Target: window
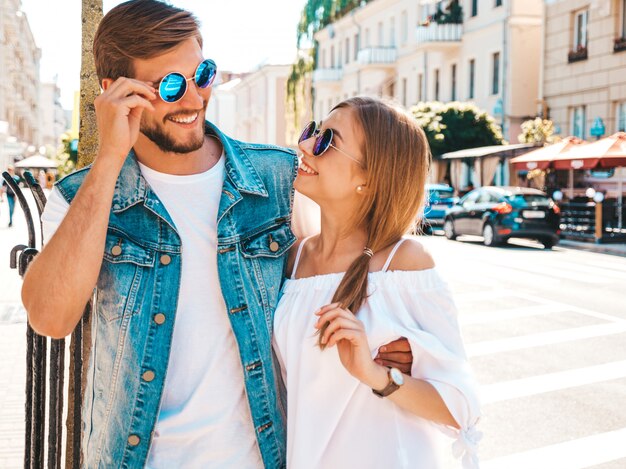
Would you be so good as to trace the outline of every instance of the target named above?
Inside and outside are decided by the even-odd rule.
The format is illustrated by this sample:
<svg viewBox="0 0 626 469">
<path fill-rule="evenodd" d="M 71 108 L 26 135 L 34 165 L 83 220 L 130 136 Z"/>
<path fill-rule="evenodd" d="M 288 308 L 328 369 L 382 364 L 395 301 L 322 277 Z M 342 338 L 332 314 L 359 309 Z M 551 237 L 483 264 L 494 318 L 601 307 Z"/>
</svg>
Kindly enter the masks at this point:
<svg viewBox="0 0 626 469">
<path fill-rule="evenodd" d="M 332 45 L 330 51 L 330 68 L 333 69 L 335 68 L 335 49 L 334 45 Z"/>
<path fill-rule="evenodd" d="M 616 121 L 617 126 L 616 131 L 621 132 L 626 132 L 626 101 L 617 104 Z"/>
<path fill-rule="evenodd" d="M 621 0 L 621 17 L 620 34 L 620 38 L 626 38 L 626 0 Z"/>
<path fill-rule="evenodd" d="M 502 0 L 495 0 L 495 7 L 503 6 L 502 5 Z"/>
<path fill-rule="evenodd" d="M 468 99 L 474 99 L 475 95 L 475 59 L 471 59 L 469 62 L 469 82 Z"/>
<path fill-rule="evenodd" d="M 321 68 L 326 68 L 326 50 L 322 50 L 321 53 L 321 61 L 320 59 L 321 64 Z"/>
<path fill-rule="evenodd" d="M 402 44 L 406 44 L 408 39 L 408 16 L 406 11 L 403 11 L 401 17 L 401 40 Z"/>
<path fill-rule="evenodd" d="M 418 74 L 417 85 L 417 92 L 418 102 L 422 102 L 423 100 L 423 76 L 422 74 Z"/>
<path fill-rule="evenodd" d="M 477 16 L 478 12 L 478 0 L 472 0 L 471 9 L 471 16 L 473 17 Z"/>
<path fill-rule="evenodd" d="M 491 92 L 494 96 L 499 93 L 500 57 L 500 53 L 493 53 L 492 62 L 492 87 Z"/>
<path fill-rule="evenodd" d="M 343 61 L 342 56 L 342 48 L 340 43 L 339 42 L 337 49 L 338 58 L 337 59 L 338 68 L 342 68 Z"/>
<path fill-rule="evenodd" d="M 439 69 L 435 69 L 434 74 L 434 82 L 435 80 L 434 86 L 435 84 L 434 95 L 435 101 L 439 101 L 440 99 L 440 73 Z"/>
<path fill-rule="evenodd" d="M 353 60 L 357 60 L 359 47 L 359 41 L 360 39 L 359 34 L 355 34 L 354 39 L 354 56 Z"/>
<path fill-rule="evenodd" d="M 365 31 L 365 47 L 368 48 L 369 48 L 371 44 L 370 41 L 370 32 L 369 28 L 366 28 Z"/>
<path fill-rule="evenodd" d="M 457 71 L 457 67 L 454 63 L 451 67 L 451 100 L 454 101 L 457 99 L 457 95 L 456 91 L 457 85 L 457 79 L 456 75 Z"/>
<path fill-rule="evenodd" d="M 573 46 L 573 50 L 576 51 L 587 48 L 587 34 L 588 14 L 588 10 L 583 10 L 575 13 L 574 19 L 574 29 Z"/>
<path fill-rule="evenodd" d="M 378 45 L 379 47 L 383 47 L 384 45 L 384 27 L 382 22 L 379 22 L 378 25 Z"/>
<path fill-rule="evenodd" d="M 585 106 L 580 106 L 572 108 L 571 113 L 571 134 L 582 139 L 586 138 L 585 137 L 586 129 L 586 111 Z"/>
<path fill-rule="evenodd" d="M 350 60 L 350 40 L 351 39 L 347 38 L 345 40 L 345 63 L 348 64 Z"/>
<path fill-rule="evenodd" d="M 396 43 L 396 35 L 395 22 L 395 18 L 392 17 L 390 20 L 390 46 L 395 47 Z"/>
<path fill-rule="evenodd" d="M 408 102 L 407 95 L 407 80 L 408 79 L 404 78 L 402 80 L 402 100 L 403 106 L 407 107 L 407 100 Z"/>
</svg>

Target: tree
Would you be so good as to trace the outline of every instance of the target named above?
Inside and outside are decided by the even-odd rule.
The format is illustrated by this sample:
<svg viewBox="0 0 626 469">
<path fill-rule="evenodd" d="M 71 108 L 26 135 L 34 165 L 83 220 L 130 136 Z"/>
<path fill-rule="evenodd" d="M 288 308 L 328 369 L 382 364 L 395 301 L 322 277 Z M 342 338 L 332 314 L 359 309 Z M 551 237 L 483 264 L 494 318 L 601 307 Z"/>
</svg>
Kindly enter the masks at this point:
<svg viewBox="0 0 626 469">
<path fill-rule="evenodd" d="M 543 144 L 548 143 L 553 143 L 558 140 L 558 137 L 554 135 L 554 123 L 550 120 L 537 117 L 534 119 L 526 120 L 521 124 L 522 132 L 518 137 L 519 143 L 536 143 Z"/>
<path fill-rule="evenodd" d="M 296 119 L 300 115 L 298 105 L 304 100 L 297 96 L 298 91 L 303 89 L 305 79 L 317 66 L 317 43 L 314 38 L 314 34 L 358 7 L 366 4 L 373 0 L 307 0 L 303 8 L 300 21 L 297 28 L 297 40 L 296 44 L 299 51 L 299 59 L 293 66 L 287 85 L 287 100 Z"/>
<path fill-rule="evenodd" d="M 412 113 L 425 132 L 433 155 L 437 156 L 445 153 L 464 149 L 484 146 L 505 144 L 500 126 L 496 123 L 495 119 L 471 103 L 452 102 L 448 103 L 434 102 L 425 102 L 411 108 Z"/>
<path fill-rule="evenodd" d="M 89 164 L 94 160 L 97 150 L 98 138 L 94 102 L 99 92 L 99 85 L 96 75 L 92 49 L 93 40 L 99 23 L 103 15 L 103 0 L 82 0 L 82 50 L 80 96 L 80 124 L 78 150 L 78 168 Z M 71 356 L 68 399 L 66 458 L 65 467 L 79 467 L 81 461 L 74 461 L 76 450 L 75 445 L 80 445 L 81 426 L 74 423 L 80 421 L 81 402 L 73 398 L 78 394 L 75 388 L 74 370 L 78 364 L 82 369 L 82 380 L 79 395 L 84 397 L 85 381 L 87 374 L 88 358 L 91 351 L 91 322 L 90 318 L 91 304 L 87 305 L 84 316 L 77 327 L 81 329 L 83 339 L 78 344 L 73 333 L 70 348 Z M 74 361 L 76 356 L 80 357 L 80 363 Z"/>
</svg>

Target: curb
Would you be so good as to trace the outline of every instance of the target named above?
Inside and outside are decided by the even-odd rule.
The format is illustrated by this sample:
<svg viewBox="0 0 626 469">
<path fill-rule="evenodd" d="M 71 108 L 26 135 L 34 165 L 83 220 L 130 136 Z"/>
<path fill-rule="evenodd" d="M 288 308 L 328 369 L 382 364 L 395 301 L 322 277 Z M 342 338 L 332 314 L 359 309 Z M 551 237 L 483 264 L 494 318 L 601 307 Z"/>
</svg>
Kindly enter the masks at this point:
<svg viewBox="0 0 626 469">
<path fill-rule="evenodd" d="M 621 243 L 617 244 L 599 244 L 567 240 L 561 239 L 557 245 L 559 247 L 567 249 L 591 252 L 611 255 L 623 257 L 626 257 L 626 244 Z"/>
</svg>

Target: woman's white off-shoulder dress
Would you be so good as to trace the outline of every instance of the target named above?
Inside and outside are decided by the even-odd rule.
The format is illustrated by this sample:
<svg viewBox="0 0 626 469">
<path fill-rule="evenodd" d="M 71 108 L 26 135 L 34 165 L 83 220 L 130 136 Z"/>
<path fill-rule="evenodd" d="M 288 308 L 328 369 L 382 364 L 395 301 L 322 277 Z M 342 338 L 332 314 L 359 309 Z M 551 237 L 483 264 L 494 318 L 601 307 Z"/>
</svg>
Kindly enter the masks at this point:
<svg viewBox="0 0 626 469">
<path fill-rule="evenodd" d="M 477 388 L 468 364 L 458 325 L 455 306 L 448 287 L 435 269 L 416 271 L 386 271 L 400 241 L 396 246 L 382 271 L 368 274 L 369 297 L 356 316 L 364 323 L 373 358 L 377 355 L 379 347 L 401 337 L 406 337 L 410 343 L 414 359 L 411 376 L 431 382 L 443 399 L 462 430 L 435 424 L 403 410 L 388 399 L 375 396 L 371 389 L 350 375 L 340 362 L 336 347 L 321 351 L 317 344 L 315 311 L 330 302 L 344 274 L 336 273 L 285 281 L 274 319 L 274 344 L 287 390 L 287 465 L 291 469 L 390 468 L 433 469 L 440 467 L 440 453 L 451 443 L 454 455 L 461 459 L 465 469 L 478 467 L 476 448 L 480 434 L 475 427 L 479 417 Z M 302 242 L 296 260 L 295 273 L 304 242 Z"/>
</svg>

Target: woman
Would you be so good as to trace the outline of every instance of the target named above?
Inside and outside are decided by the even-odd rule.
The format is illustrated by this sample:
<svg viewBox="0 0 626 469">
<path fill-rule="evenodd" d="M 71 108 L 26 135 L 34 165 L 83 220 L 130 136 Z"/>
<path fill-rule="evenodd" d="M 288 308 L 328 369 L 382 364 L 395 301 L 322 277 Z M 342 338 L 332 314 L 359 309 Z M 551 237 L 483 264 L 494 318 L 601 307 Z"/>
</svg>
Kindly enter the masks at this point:
<svg viewBox="0 0 626 469">
<path fill-rule="evenodd" d="M 357 97 L 338 104 L 318 129 L 313 122 L 304 129 L 299 146 L 303 154 L 294 187 L 319 204 L 321 211 L 321 233 L 301 241 L 290 252 L 289 269 L 292 278 L 286 280 L 275 316 L 275 346 L 288 392 L 288 466 L 295 469 L 318 468 L 440 468 L 438 427 L 458 440 L 452 445 L 456 456 L 463 456 L 464 467 L 478 467 L 474 449 L 479 435 L 474 427 L 479 413 L 475 386 L 468 366 L 449 289 L 436 272 L 433 261 L 416 240 L 402 237 L 416 222 L 424 201 L 424 187 L 431 158 L 426 138 L 414 120 L 404 112 L 376 99 Z M 380 346 L 402 336 L 409 338 L 414 359 L 410 377 L 373 361 Z"/>
</svg>

